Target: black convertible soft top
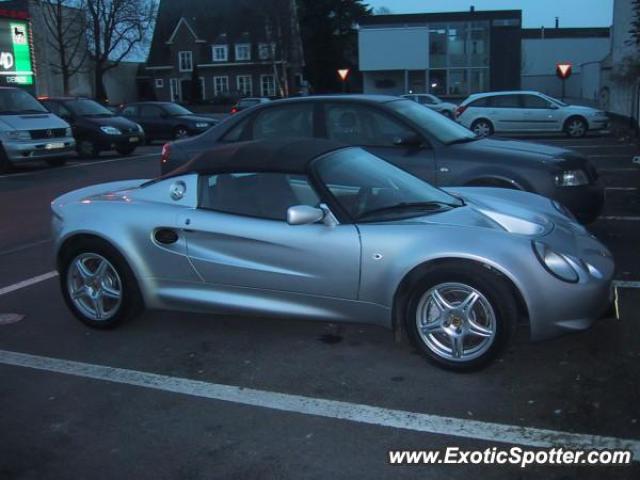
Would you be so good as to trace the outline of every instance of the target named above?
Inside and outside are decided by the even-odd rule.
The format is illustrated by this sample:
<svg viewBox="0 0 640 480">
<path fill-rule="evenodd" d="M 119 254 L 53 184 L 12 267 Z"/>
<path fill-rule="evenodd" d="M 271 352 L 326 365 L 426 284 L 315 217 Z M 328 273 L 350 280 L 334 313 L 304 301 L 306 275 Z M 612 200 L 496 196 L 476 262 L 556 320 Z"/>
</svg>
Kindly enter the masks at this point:
<svg viewBox="0 0 640 480">
<path fill-rule="evenodd" d="M 295 139 L 259 140 L 231 143 L 218 145 L 198 155 L 190 161 L 160 178 L 168 178 L 190 173 L 207 174 L 254 172 L 272 172 L 296 174 L 306 174 L 308 164 L 317 157 L 336 150 L 349 147 L 349 145 L 333 141 L 321 139 Z"/>
</svg>

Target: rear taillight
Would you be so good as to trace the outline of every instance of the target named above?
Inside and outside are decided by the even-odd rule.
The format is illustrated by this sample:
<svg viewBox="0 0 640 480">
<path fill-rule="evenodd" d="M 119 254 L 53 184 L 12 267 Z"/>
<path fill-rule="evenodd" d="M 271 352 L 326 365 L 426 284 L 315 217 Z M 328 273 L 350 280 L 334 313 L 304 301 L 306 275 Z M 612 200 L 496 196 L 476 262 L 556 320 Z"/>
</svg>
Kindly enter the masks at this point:
<svg viewBox="0 0 640 480">
<path fill-rule="evenodd" d="M 237 113 L 238 110 L 237 107 L 234 106 L 234 108 L 233 106 L 230 113 L 232 114 Z"/>
<path fill-rule="evenodd" d="M 456 110 L 455 113 L 456 118 L 460 117 L 464 112 L 467 108 L 468 107 L 464 106 L 460 105 Z"/>
<path fill-rule="evenodd" d="M 169 143 L 163 145 L 161 155 L 161 164 L 166 164 L 168 161 L 170 156 L 171 148 L 171 147 Z"/>
</svg>

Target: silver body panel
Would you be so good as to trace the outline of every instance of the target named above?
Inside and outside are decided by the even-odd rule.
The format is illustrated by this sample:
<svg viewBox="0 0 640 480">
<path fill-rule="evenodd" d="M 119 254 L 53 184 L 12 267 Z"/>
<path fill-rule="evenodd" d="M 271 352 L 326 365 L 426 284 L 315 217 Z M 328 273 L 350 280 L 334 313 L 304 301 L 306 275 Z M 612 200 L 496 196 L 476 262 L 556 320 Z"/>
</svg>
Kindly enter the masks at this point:
<svg viewBox="0 0 640 480">
<path fill-rule="evenodd" d="M 484 188 L 451 188 L 447 190 L 466 199 L 467 206 L 428 216 L 380 223 L 329 225 L 321 224 L 297 225 L 197 209 L 197 174 L 190 174 L 138 188 L 143 180 L 98 185 L 64 195 L 52 202 L 55 245 L 57 253 L 68 239 L 79 234 L 93 234 L 111 243 L 125 257 L 137 279 L 147 308 L 219 313 L 267 315 L 320 320 L 369 323 L 391 328 L 394 298 L 402 279 L 417 266 L 440 259 L 467 259 L 495 269 L 511 281 L 525 302 L 532 339 L 546 338 L 568 331 L 587 328 L 609 305 L 614 262 L 606 248 L 586 230 L 557 211 L 548 199 L 519 191 Z M 562 281 L 550 274 L 535 256 L 531 240 L 540 240 L 573 260 L 580 278 L 576 284 Z M 178 242 L 170 245 L 157 244 L 152 234 L 159 228 L 170 228 L 180 233 Z M 187 187 L 180 199 L 174 200 L 171 195 L 177 181 Z"/>
</svg>

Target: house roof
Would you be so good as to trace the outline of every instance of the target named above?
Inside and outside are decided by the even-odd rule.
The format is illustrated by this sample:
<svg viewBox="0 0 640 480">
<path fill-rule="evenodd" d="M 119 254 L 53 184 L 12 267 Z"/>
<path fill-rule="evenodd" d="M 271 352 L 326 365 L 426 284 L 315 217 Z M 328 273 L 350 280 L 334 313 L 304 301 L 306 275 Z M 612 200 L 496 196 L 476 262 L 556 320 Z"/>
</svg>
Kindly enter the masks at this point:
<svg viewBox="0 0 640 480">
<path fill-rule="evenodd" d="M 160 0 L 157 18 L 148 61 L 148 66 L 166 66 L 170 45 L 166 44 L 174 39 L 183 27 L 200 43 L 213 44 L 224 33 L 230 41 L 235 43 L 236 39 L 240 40 L 245 32 L 249 32 L 252 41 L 259 41 L 264 39 L 265 33 L 264 20 L 256 6 L 261 3 L 250 0 Z"/>
<path fill-rule="evenodd" d="M 375 15 L 362 18 L 359 22 L 361 27 L 376 27 L 410 25 L 421 25 L 431 23 L 466 21 L 497 20 L 516 20 L 520 21 L 522 14 L 521 10 L 471 10 L 458 12 L 427 13 Z"/>
</svg>

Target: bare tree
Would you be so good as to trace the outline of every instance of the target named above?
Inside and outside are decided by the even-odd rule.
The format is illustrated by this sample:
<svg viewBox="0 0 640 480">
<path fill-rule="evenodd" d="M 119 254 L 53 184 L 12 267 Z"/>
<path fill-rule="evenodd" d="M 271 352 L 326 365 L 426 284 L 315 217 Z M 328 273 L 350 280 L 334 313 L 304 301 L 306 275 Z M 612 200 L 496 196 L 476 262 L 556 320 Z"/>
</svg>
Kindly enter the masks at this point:
<svg viewBox="0 0 640 480">
<path fill-rule="evenodd" d="M 303 60 L 302 47 L 297 12 L 297 6 L 295 0 L 264 0 L 254 8 L 258 8 L 258 12 L 264 21 L 265 37 L 270 50 L 269 60 L 271 60 L 275 80 L 280 96 L 285 97 L 290 94 L 289 77 L 289 71 L 291 64 L 301 64 Z"/>
<path fill-rule="evenodd" d="M 149 39 L 148 35 L 157 11 L 157 2 L 153 0 L 84 0 L 86 4 L 87 33 L 89 48 L 93 57 L 94 65 L 95 97 L 100 100 L 107 101 L 107 96 L 104 81 L 104 74 L 118 65 L 133 54 L 139 53 L 144 45 Z"/>
<path fill-rule="evenodd" d="M 43 20 L 47 30 L 47 44 L 52 48 L 56 55 L 48 59 L 53 71 L 61 75 L 64 94 L 69 94 L 69 87 L 71 78 L 84 68 L 87 54 L 85 32 L 84 0 L 46 0 L 37 2 L 41 9 Z"/>
</svg>

